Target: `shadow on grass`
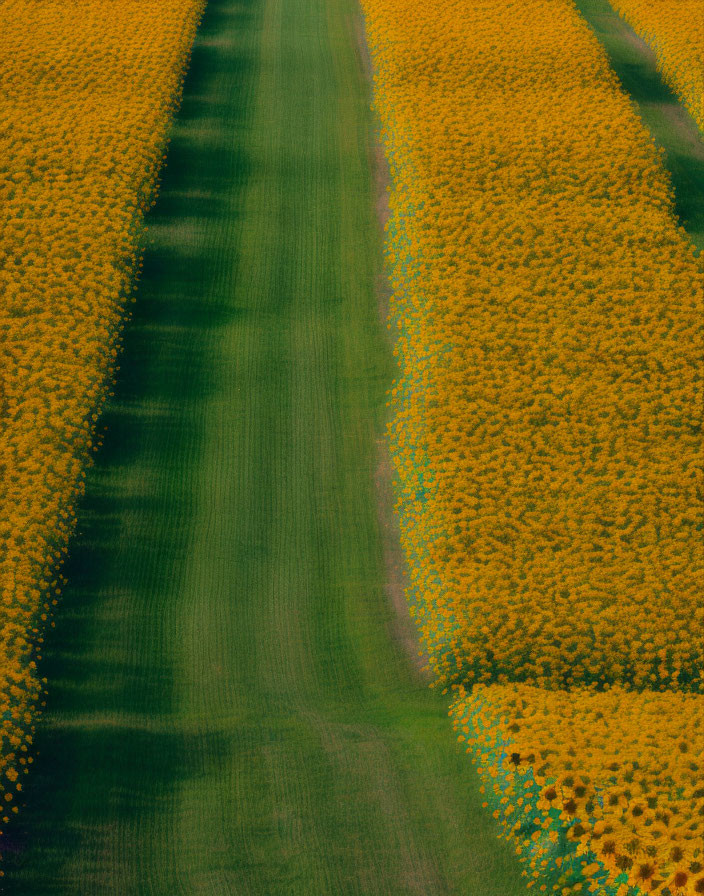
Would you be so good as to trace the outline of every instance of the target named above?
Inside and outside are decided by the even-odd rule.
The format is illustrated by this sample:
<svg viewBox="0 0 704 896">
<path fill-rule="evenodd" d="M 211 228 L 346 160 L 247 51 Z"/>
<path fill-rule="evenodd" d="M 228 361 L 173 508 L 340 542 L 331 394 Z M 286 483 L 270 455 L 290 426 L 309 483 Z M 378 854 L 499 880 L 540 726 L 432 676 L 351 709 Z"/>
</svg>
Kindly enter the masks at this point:
<svg viewBox="0 0 704 896">
<path fill-rule="evenodd" d="M 48 705 L 36 736 L 37 758 L 27 782 L 26 803 L 2 840 L 5 894 L 111 893 L 130 873 L 120 868 L 120 856 L 106 856 L 107 833 L 115 820 L 155 814 L 174 781 L 192 774 L 197 749 L 188 732 L 172 727 L 173 690 L 172 652 L 158 649 L 164 630 L 163 615 L 179 590 L 193 510 L 187 468 L 196 468 L 200 435 L 196 408 L 213 390 L 212 334 L 239 313 L 217 292 L 210 234 L 237 217 L 238 188 L 246 177 L 246 162 L 237 133 L 243 122 L 252 61 L 237 48 L 237 38 L 253 15 L 253 0 L 238 5 L 235 14 L 228 0 L 210 0 L 194 49 L 180 114 L 174 128 L 158 203 L 148 217 L 143 272 L 132 317 L 126 328 L 115 392 L 104 413 L 105 441 L 89 474 L 77 532 L 64 571 L 70 583 L 56 613 L 56 627 L 47 638 L 40 673 L 48 679 Z M 73 866 L 84 869 L 80 880 L 74 878 Z"/>
</svg>

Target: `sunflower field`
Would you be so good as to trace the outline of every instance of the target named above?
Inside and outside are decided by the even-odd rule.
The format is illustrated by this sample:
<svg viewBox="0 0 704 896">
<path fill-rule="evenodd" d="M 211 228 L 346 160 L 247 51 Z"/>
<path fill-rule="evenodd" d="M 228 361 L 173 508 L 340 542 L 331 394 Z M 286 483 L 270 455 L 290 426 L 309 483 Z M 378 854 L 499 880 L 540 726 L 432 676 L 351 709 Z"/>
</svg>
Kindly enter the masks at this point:
<svg viewBox="0 0 704 896">
<path fill-rule="evenodd" d="M 613 0 L 612 4 L 617 12 L 625 19 L 653 50 L 664 79 L 684 103 L 702 131 L 704 131 L 704 2 L 700 0 Z"/>
<path fill-rule="evenodd" d="M 409 597 L 438 687 L 452 691 L 454 726 L 483 777 L 488 804 L 521 857 L 530 886 L 568 892 L 704 894 L 704 702 L 702 676 L 704 653 L 702 450 L 704 323 L 704 266 L 674 215 L 672 187 L 660 153 L 608 63 L 605 52 L 570 0 L 363 0 L 375 68 L 375 101 L 392 176 L 386 254 L 392 290 L 391 320 L 400 370 L 390 398 L 390 440 L 396 466 L 397 498 L 410 577 Z"/>
<path fill-rule="evenodd" d="M 0 793 L 7 821 L 16 808 L 23 774 L 28 768 L 35 720 L 44 687 L 37 668 L 45 630 L 60 589 L 59 565 L 66 551 L 103 401 L 110 389 L 126 307 L 138 265 L 142 219 L 153 200 L 173 112 L 177 105 L 190 49 L 204 4 L 200 0 L 7 0 L 0 7 L 0 289 L 3 299 L 0 311 L 0 676 L 1 741 L 0 746 Z"/>
</svg>

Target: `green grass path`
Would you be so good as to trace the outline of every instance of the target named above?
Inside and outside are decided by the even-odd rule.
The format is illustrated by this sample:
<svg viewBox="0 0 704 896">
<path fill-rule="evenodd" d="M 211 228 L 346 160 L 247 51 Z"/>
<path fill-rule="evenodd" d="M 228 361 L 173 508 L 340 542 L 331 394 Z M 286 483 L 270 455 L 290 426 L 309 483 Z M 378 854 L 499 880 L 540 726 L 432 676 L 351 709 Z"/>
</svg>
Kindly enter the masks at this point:
<svg viewBox="0 0 704 896">
<path fill-rule="evenodd" d="M 385 574 L 374 481 L 386 389 L 393 371 L 374 291 L 381 259 L 370 173 L 371 123 L 354 0 L 211 0 L 197 43 L 157 208 L 150 218 L 150 239 L 135 317 L 127 332 L 116 396 L 106 413 L 107 439 L 93 470 L 68 571 L 70 581 L 43 664 L 51 692 L 24 809 L 6 844 L 6 893 L 25 896 L 125 894 L 468 894 L 472 896 L 510 896 L 524 892 L 517 863 L 483 810 L 472 766 L 454 744 L 444 699 L 426 688 L 403 651 L 384 589 Z"/>
<path fill-rule="evenodd" d="M 666 85 L 657 69 L 656 59 L 652 51 L 617 14 L 607 0 L 575 0 L 575 4 L 604 47 L 612 67 L 634 102 L 641 117 L 657 144 L 664 152 L 664 161 L 670 173 L 675 193 L 675 210 L 692 241 L 699 250 L 704 249 L 704 139 L 694 120 L 672 90 Z"/>
</svg>

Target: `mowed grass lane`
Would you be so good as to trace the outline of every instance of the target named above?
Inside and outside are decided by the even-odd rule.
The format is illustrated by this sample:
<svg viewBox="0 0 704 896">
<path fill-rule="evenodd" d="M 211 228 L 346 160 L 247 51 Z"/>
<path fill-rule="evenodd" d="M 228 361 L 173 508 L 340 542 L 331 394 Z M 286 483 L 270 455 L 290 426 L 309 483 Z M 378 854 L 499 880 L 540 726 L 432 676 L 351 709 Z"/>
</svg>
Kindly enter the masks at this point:
<svg viewBox="0 0 704 896">
<path fill-rule="evenodd" d="M 372 124 L 354 0 L 211 0 L 197 42 L 158 204 L 149 221 L 149 245 L 133 321 L 127 330 L 116 396 L 105 416 L 107 437 L 91 476 L 67 574 L 70 580 L 42 666 L 51 691 L 26 805 L 5 844 L 6 893 L 33 894 L 406 894 L 463 893 L 472 896 L 510 896 L 524 892 L 517 864 L 484 810 L 472 766 L 454 745 L 444 698 L 429 690 L 402 649 L 384 587 L 385 572 L 374 482 L 386 389 L 393 369 L 375 295 L 381 253 L 370 170 Z"/>
</svg>

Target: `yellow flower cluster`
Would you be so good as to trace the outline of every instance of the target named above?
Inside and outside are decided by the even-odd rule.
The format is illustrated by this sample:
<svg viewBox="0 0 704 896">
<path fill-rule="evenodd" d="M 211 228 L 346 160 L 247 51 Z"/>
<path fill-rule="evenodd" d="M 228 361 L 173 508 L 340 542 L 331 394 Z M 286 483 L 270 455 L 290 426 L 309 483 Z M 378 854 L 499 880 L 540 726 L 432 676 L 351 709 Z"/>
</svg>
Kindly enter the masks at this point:
<svg viewBox="0 0 704 896">
<path fill-rule="evenodd" d="M 703 447 L 704 267 L 674 216 L 671 186 L 659 152 L 609 66 L 604 51 L 569 0 L 362 0 L 375 66 L 375 100 L 392 174 L 387 250 L 399 375 L 392 392 L 390 438 L 397 470 L 398 507 L 411 580 L 409 596 L 439 684 L 460 693 L 451 713 L 491 787 L 488 796 L 537 887 L 565 892 L 702 894 L 704 591 Z"/>
<path fill-rule="evenodd" d="M 99 411 L 110 384 L 126 299 L 134 276 L 143 214 L 152 201 L 172 116 L 203 4 L 201 0 L 4 0 L 0 8 L 0 428 L 0 797 L 8 814 L 21 787 L 20 773 L 27 770 L 34 718 L 42 690 L 36 663 L 57 582 L 57 566 L 66 550 Z"/>
<path fill-rule="evenodd" d="M 609 0 L 615 9 L 653 49 L 660 69 L 666 81 L 684 103 L 702 131 L 704 131 L 704 0 Z"/>
<path fill-rule="evenodd" d="M 704 890 L 704 695 L 651 692 L 634 693 L 615 688 L 599 693 L 587 690 L 555 691 L 515 684 L 480 686 L 454 703 L 451 711 L 460 741 L 465 741 L 488 791 L 487 796 L 506 834 L 516 843 L 516 851 L 527 860 L 526 876 L 535 881 L 552 872 L 562 877 L 563 892 L 580 892 L 569 884 L 590 877 L 594 893 L 610 886 L 614 892 L 656 892 L 696 896 Z"/>
<path fill-rule="evenodd" d="M 417 615 L 438 677 L 443 683 L 521 680 L 553 687 L 618 682 L 638 688 L 700 690 L 704 651 L 702 462 L 704 269 L 674 217 L 670 184 L 659 153 L 608 65 L 604 52 L 569 0 L 363 0 L 376 67 L 376 101 L 394 174 L 388 253 L 401 373 L 392 397 L 391 441 L 398 472 L 404 544 L 410 560 Z"/>
</svg>

